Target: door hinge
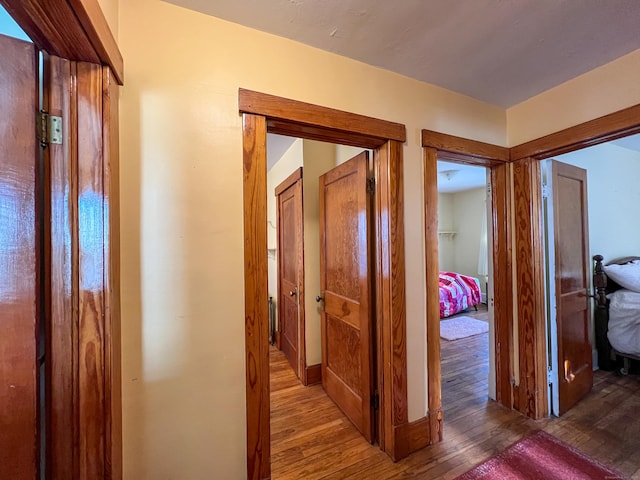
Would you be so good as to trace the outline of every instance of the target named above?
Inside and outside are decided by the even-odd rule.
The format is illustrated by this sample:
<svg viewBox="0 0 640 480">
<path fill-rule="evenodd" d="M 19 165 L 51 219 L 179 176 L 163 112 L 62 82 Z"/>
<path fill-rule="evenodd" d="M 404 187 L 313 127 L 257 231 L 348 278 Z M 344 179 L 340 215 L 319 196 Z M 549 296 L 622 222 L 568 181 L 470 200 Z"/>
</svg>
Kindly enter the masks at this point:
<svg viewBox="0 0 640 480">
<path fill-rule="evenodd" d="M 379 410 L 380 406 L 380 400 L 378 391 L 375 391 L 375 392 L 371 394 L 371 407 L 375 410 Z"/>
<path fill-rule="evenodd" d="M 547 186 L 546 184 L 542 185 L 542 197 L 546 199 L 550 198 L 549 197 L 549 193 L 550 193 L 548 184 Z"/>
<path fill-rule="evenodd" d="M 370 196 L 371 195 L 375 194 L 375 178 L 368 178 L 367 181 L 367 192 Z"/>
<path fill-rule="evenodd" d="M 41 111 L 38 116 L 38 134 L 40 143 L 43 148 L 50 144 L 62 144 L 62 117 L 48 114 L 47 112 Z"/>
</svg>

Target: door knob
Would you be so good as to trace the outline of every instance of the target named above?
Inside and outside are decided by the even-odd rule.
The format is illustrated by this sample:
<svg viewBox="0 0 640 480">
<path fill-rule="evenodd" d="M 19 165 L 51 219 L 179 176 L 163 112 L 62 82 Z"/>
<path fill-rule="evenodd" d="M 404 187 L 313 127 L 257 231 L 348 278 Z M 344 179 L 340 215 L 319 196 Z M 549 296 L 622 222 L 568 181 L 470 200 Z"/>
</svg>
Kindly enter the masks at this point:
<svg viewBox="0 0 640 480">
<path fill-rule="evenodd" d="M 321 303 L 319 302 L 324 301 L 324 297 L 323 297 L 319 295 L 317 296 L 316 297 L 316 302 Z"/>
<path fill-rule="evenodd" d="M 289 295 L 292 297 L 296 296 L 297 294 L 297 293 L 294 289 L 293 291 L 289 291 Z"/>
</svg>

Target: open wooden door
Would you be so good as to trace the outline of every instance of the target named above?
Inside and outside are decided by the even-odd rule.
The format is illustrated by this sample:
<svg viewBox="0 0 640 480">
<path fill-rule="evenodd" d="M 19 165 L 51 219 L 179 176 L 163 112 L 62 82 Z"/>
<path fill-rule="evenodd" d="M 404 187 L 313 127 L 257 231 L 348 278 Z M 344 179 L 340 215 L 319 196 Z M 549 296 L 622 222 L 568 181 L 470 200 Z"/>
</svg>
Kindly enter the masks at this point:
<svg viewBox="0 0 640 480">
<path fill-rule="evenodd" d="M 367 191 L 368 173 L 368 152 L 363 152 L 320 177 L 320 212 L 321 286 L 324 305 L 321 322 L 322 354 L 322 383 L 327 394 L 341 409 L 368 441 L 373 442 L 374 438 L 372 397 L 373 389 L 373 308 L 371 284 L 369 198 Z"/>
<path fill-rule="evenodd" d="M 555 270 L 554 274 L 557 333 L 557 339 L 559 415 L 565 413 L 590 391 L 593 384 L 592 351 L 589 337 L 590 319 L 589 277 L 590 273 L 587 190 L 587 172 L 583 169 L 556 161 L 551 161 L 550 177 L 552 200 L 554 234 L 553 238 Z"/>
<path fill-rule="evenodd" d="M 299 168 L 278 186 L 275 191 L 277 198 L 278 250 L 278 315 L 279 347 L 285 355 L 298 378 L 303 374 L 305 365 L 304 352 L 304 269 L 302 168 Z"/>
<path fill-rule="evenodd" d="M 36 114 L 38 110 L 37 67 L 37 53 L 33 44 L 0 35 L 0 50 L 2 54 L 2 66 L 0 70 L 0 187 L 0 450 L 0 478 L 18 480 L 36 478 L 38 471 L 38 349 L 40 297 L 39 288 L 39 236 L 37 196 L 38 160 L 39 145 L 36 139 Z"/>
</svg>

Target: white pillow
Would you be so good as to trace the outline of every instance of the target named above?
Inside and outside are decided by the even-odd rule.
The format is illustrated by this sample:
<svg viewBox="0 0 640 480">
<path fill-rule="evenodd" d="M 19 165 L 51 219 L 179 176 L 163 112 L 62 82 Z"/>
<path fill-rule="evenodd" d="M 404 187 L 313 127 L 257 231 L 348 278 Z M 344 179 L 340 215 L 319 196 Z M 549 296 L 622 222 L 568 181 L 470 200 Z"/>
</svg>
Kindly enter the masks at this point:
<svg viewBox="0 0 640 480">
<path fill-rule="evenodd" d="M 635 292 L 640 292 L 640 260 L 634 260 L 634 261 L 621 265 L 614 264 L 603 267 L 606 275 L 622 287 Z"/>
</svg>

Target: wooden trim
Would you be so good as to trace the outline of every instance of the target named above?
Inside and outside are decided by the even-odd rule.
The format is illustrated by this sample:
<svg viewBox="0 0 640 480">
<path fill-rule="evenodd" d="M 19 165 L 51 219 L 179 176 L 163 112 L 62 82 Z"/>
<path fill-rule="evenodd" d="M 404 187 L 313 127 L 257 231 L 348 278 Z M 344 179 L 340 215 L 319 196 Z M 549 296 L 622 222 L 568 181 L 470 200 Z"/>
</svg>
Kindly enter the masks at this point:
<svg viewBox="0 0 640 480">
<path fill-rule="evenodd" d="M 304 383 L 305 386 L 309 386 L 322 383 L 321 364 L 316 364 L 314 365 L 308 366 L 305 368 Z"/>
<path fill-rule="evenodd" d="M 424 147 L 424 188 L 425 236 L 425 264 L 427 308 L 427 334 L 428 404 L 428 416 L 430 423 L 430 443 L 435 443 L 442 440 L 442 427 L 441 372 L 440 341 L 439 280 L 438 247 L 438 200 L 437 177 L 437 161 L 438 151 L 431 147 Z"/>
<path fill-rule="evenodd" d="M 270 477 L 270 404 L 268 336 L 268 319 L 267 252 L 265 246 L 267 245 L 266 178 L 266 117 L 244 113 L 243 118 L 243 150 L 244 260 L 246 380 L 247 456 L 247 472 L 249 480 L 262 480 Z"/>
<path fill-rule="evenodd" d="M 407 426 L 407 437 L 410 452 L 414 452 L 423 448 L 431 444 L 432 436 L 431 429 L 433 423 L 429 413 L 428 415 L 410 423 Z M 441 411 L 436 412 L 436 416 L 442 419 Z"/>
<path fill-rule="evenodd" d="M 121 333 L 120 294 L 120 242 L 119 147 L 118 83 L 109 67 L 103 67 L 103 151 L 105 208 L 104 215 L 105 228 L 104 237 L 105 261 L 106 265 L 104 282 L 106 287 L 105 298 L 105 467 L 106 478 L 110 480 L 122 480 L 122 440 Z"/>
<path fill-rule="evenodd" d="M 73 201 L 77 196 L 77 152 L 76 143 L 77 119 L 76 104 L 70 100 L 76 98 L 75 83 L 75 63 L 45 54 L 44 107 L 52 114 L 62 116 L 65 139 L 63 145 L 51 145 L 44 150 L 45 164 L 48 168 L 46 186 L 47 206 L 45 227 L 46 275 L 48 283 L 46 304 L 49 310 L 48 349 L 51 353 L 46 364 L 48 382 L 47 389 L 47 429 L 49 437 L 47 456 L 47 474 L 52 478 L 77 478 L 77 462 L 78 428 L 75 420 L 77 416 L 77 362 L 77 326 L 78 322 L 77 299 L 78 286 L 77 239 L 75 232 L 77 221 L 77 204 Z"/>
<path fill-rule="evenodd" d="M 376 141 L 377 146 L 384 144 L 386 140 L 406 141 L 406 130 L 404 125 L 329 108 L 248 90 L 240 88 L 239 93 L 239 109 L 241 113 L 250 113 L 267 117 L 270 122 L 280 121 L 282 128 L 285 124 L 292 128 L 301 127 L 316 129 L 306 131 L 307 135 L 301 135 L 290 129 L 287 134 L 304 138 L 313 138 L 308 135 L 314 132 L 320 136 L 312 139 L 335 142 L 342 142 L 357 134 L 361 141 L 363 136 Z M 282 133 L 282 131 L 269 127 L 269 132 Z M 371 148 L 371 144 L 368 143 L 360 146 Z"/>
<path fill-rule="evenodd" d="M 494 216 L 492 223 L 493 245 L 493 270 L 494 316 L 496 396 L 496 400 L 507 408 L 512 408 L 512 386 L 514 358 L 513 353 L 513 301 L 511 215 L 510 175 L 511 165 L 505 164 L 491 168 L 492 209 Z"/>
<path fill-rule="evenodd" d="M 453 154 L 459 154 L 463 157 L 471 157 L 478 160 L 485 160 L 489 162 L 484 166 L 491 166 L 497 163 L 505 163 L 510 161 L 510 151 L 508 148 L 473 140 L 450 135 L 429 130 L 422 129 L 422 146 L 432 148 L 438 150 L 438 157 L 443 160 L 449 152 Z M 477 161 L 473 163 L 478 165 Z"/>
<path fill-rule="evenodd" d="M 245 287 L 245 321 L 247 436 L 247 474 L 249 479 L 266 479 L 270 473 L 268 324 L 267 298 L 266 217 L 266 134 L 274 115 L 291 126 L 312 126 L 323 133 L 324 141 L 342 141 L 345 137 L 354 145 L 363 138 L 362 132 L 394 135 L 404 139 L 404 127 L 339 111 L 247 91 L 240 90 L 239 101 L 243 116 L 244 195 Z M 381 394 L 381 416 L 380 427 L 381 448 L 396 460 L 409 453 L 405 441 L 403 445 L 399 427 L 407 423 L 405 266 L 404 261 L 404 227 L 402 155 L 402 145 L 398 140 L 389 139 L 378 143 L 374 155 L 377 184 L 374 215 L 376 228 L 376 267 L 381 278 L 376 284 L 376 305 L 381 331 L 385 332 L 385 336 L 379 336 L 380 350 L 385 352 L 385 360 L 378 359 Z M 265 104 L 252 105 L 247 99 L 267 100 Z M 393 126 L 390 130 L 380 130 L 379 125 Z M 372 143 L 357 145 L 368 149 Z M 364 135 L 367 142 L 375 138 Z M 256 114 L 246 112 L 252 108 Z"/>
<path fill-rule="evenodd" d="M 50 54 L 72 60 L 109 65 L 114 73 L 118 83 L 122 85 L 124 80 L 123 59 L 97 0 L 62 0 L 54 2 L 46 0 L 0 0 L 0 2 L 40 49 L 45 50 Z"/>
<path fill-rule="evenodd" d="M 295 170 L 284 180 L 275 188 L 274 192 L 276 196 L 277 196 L 289 188 L 298 181 L 302 179 L 303 171 L 303 167 L 299 167 L 299 168 Z"/>
<path fill-rule="evenodd" d="M 106 267 L 104 253 L 104 229 L 105 195 L 103 178 L 102 123 L 102 69 L 97 64 L 77 63 L 77 74 L 78 126 L 83 126 L 83 134 L 78 136 L 78 224 L 79 325 L 78 336 L 79 360 L 78 365 L 80 442 L 79 447 L 79 478 L 104 478 L 105 472 L 105 372 L 105 331 L 104 327 L 106 286 L 104 282 Z"/>
<path fill-rule="evenodd" d="M 529 157 L 540 159 L 573 151 L 602 143 L 633 134 L 640 133 L 640 105 L 636 105 L 548 135 L 511 148 L 510 157 L 512 161 Z"/>
<path fill-rule="evenodd" d="M 544 319 L 544 308 L 545 302 L 542 242 L 540 217 L 542 210 L 540 195 L 541 185 L 539 163 L 531 158 L 519 160 L 513 164 L 515 224 L 519 227 L 515 230 L 517 286 L 517 295 L 516 299 L 518 319 L 519 345 L 519 411 L 535 419 L 541 418 L 547 415 L 546 345 L 546 327 Z"/>
<path fill-rule="evenodd" d="M 89 40 L 93 46 L 100 59 L 101 63 L 110 67 L 111 74 L 121 86 L 124 82 L 124 64 L 122 55 L 99 4 L 98 0 L 68 0 L 78 20 L 81 24 Z"/>
<path fill-rule="evenodd" d="M 403 437 L 397 429 L 408 422 L 406 331 L 405 265 L 404 248 L 404 206 L 402 146 L 398 141 L 389 140 L 385 146 L 377 150 L 375 157 L 376 183 L 375 209 L 376 289 L 376 309 L 379 326 L 378 330 L 381 336 L 378 355 L 379 373 L 382 377 L 377 388 L 381 394 L 380 411 L 381 449 L 395 460 L 400 460 L 409 454 L 406 442 L 401 441 Z"/>
</svg>

